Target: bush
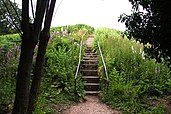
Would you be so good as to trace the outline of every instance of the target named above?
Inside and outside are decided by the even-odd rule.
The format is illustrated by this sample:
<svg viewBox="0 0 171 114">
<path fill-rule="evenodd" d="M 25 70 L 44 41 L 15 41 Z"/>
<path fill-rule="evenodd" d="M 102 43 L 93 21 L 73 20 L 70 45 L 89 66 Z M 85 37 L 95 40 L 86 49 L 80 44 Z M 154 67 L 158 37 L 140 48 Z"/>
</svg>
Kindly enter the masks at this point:
<svg viewBox="0 0 171 114">
<path fill-rule="evenodd" d="M 158 100 L 152 98 L 161 97 L 171 92 L 170 83 L 170 79 L 169 81 L 171 75 L 170 70 L 164 62 L 158 64 L 155 59 L 147 59 L 147 58 L 143 50 L 144 48 L 143 44 L 137 42 L 133 39 L 130 40 L 122 36 L 122 32 L 112 29 L 102 28 L 98 28 L 95 33 L 95 45 L 94 49 L 97 50 L 97 39 L 100 43 L 100 44 L 109 74 L 109 84 L 108 93 L 104 91 L 105 89 L 103 87 L 103 100 L 107 103 L 122 110 L 124 114 L 125 113 L 147 114 L 152 113 L 163 113 L 164 107 L 160 104 Z M 152 102 L 156 102 L 155 101 L 159 103 L 151 106 Z M 99 63 L 100 67 L 102 67 L 102 63 Z M 103 76 L 102 72 L 100 75 Z M 150 97 L 152 100 L 149 100 Z"/>
<path fill-rule="evenodd" d="M 44 70 L 44 76 L 42 80 L 41 87 L 41 91 L 37 106 L 35 113 L 39 114 L 44 113 L 54 113 L 52 104 L 68 103 L 70 101 L 74 101 L 83 97 L 83 83 L 80 78 L 78 81 L 77 88 L 77 92 L 79 96 L 74 96 L 73 91 L 74 93 L 74 77 L 75 69 L 77 65 L 78 61 L 78 57 L 80 40 L 85 31 L 89 30 L 87 34 L 84 39 L 89 35 L 93 33 L 94 28 L 83 24 L 77 25 L 72 25 L 53 28 L 51 30 L 51 36 L 47 50 L 45 63 Z M 0 36 L 0 113 L 6 113 L 12 110 L 15 94 L 15 87 L 17 68 L 19 62 L 20 48 L 21 39 L 20 39 L 19 35 L 15 34 L 6 35 Z M 68 102 L 63 102 L 67 100 Z M 37 51 L 37 48 L 34 50 Z"/>
<path fill-rule="evenodd" d="M 53 108 L 52 104 L 59 105 L 66 104 L 70 104 L 71 102 L 78 101 L 83 98 L 84 94 L 84 86 L 82 81 L 78 75 L 76 91 L 78 95 L 78 96 L 74 94 L 75 90 L 74 84 L 75 80 L 75 72 L 78 62 L 78 58 L 80 46 L 81 37 L 87 30 L 92 30 L 87 32 L 87 34 L 84 38 L 84 40 L 86 39 L 89 34 L 93 33 L 93 28 L 91 29 L 91 27 L 86 25 L 76 25 L 72 26 L 67 26 L 56 28 L 51 29 L 52 38 L 49 41 L 49 43 L 46 54 L 44 72 L 44 78 L 42 82 L 41 89 L 41 95 L 37 106 L 39 109 L 43 109 L 43 111 L 47 112 L 51 112 L 51 113 L 55 111 Z M 41 113 L 40 110 L 37 110 L 36 113 Z"/>
<path fill-rule="evenodd" d="M 17 68 L 19 60 L 20 48 L 19 43 L 20 45 L 20 39 L 18 35 L 16 34 L 12 34 L 10 35 L 4 35 L 0 36 L 0 112 L 4 112 L 3 113 L 11 111 L 12 109 L 13 104 L 14 100 L 14 96 L 15 86 L 16 78 Z"/>
</svg>

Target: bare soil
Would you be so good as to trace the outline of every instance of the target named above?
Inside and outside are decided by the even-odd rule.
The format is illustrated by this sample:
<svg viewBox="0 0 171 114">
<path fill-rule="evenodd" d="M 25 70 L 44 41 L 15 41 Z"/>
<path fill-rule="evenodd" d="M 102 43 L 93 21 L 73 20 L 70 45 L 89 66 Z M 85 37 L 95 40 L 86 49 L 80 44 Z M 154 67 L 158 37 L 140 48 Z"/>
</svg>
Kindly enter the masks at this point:
<svg viewBox="0 0 171 114">
<path fill-rule="evenodd" d="M 115 110 L 111 108 L 105 104 L 101 102 L 97 96 L 86 96 L 85 98 L 85 102 L 76 104 L 74 104 L 68 108 L 63 111 L 62 114 L 121 114 L 120 112 Z"/>
</svg>

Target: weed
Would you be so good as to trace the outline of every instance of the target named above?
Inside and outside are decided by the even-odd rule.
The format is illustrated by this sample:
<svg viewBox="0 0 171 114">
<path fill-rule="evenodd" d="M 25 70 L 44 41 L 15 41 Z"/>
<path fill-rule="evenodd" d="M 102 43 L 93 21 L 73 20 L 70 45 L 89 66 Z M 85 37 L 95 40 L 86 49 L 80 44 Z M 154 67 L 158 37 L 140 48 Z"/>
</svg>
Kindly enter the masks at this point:
<svg viewBox="0 0 171 114">
<path fill-rule="evenodd" d="M 170 80 L 171 74 L 169 68 L 165 65 L 164 61 L 161 63 L 157 63 L 155 59 L 147 58 L 143 50 L 144 49 L 143 44 L 139 43 L 132 39 L 130 40 L 125 37 L 121 37 L 121 32 L 113 29 L 103 28 L 98 28 L 95 33 L 95 41 L 94 50 L 98 50 L 97 43 L 97 39 L 100 43 L 100 44 L 106 64 L 109 76 L 109 84 L 108 93 L 103 86 L 103 101 L 111 105 L 116 108 L 118 108 L 124 112 L 122 113 L 131 114 L 164 114 L 164 106 L 157 101 L 156 103 L 159 105 L 152 105 L 148 99 L 152 97 L 156 97 L 158 98 L 171 92 L 170 85 Z M 98 66 L 102 66 L 101 62 Z M 101 77 L 103 75 L 101 71 Z"/>
</svg>

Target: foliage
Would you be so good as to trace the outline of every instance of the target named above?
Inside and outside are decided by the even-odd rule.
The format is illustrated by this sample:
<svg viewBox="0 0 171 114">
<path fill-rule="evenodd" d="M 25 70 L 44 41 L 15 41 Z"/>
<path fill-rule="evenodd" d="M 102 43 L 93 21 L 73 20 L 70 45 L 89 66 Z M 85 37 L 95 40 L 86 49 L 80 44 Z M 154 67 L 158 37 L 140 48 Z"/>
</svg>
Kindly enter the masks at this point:
<svg viewBox="0 0 171 114">
<path fill-rule="evenodd" d="M 171 32 L 171 26 L 170 28 L 171 20 L 171 16 L 167 14 L 169 14 L 171 13 L 170 6 L 171 5 L 169 0 L 162 1 L 160 0 L 129 0 L 130 3 L 131 1 L 132 7 L 132 14 L 130 15 L 122 14 L 120 17 L 119 21 L 124 22 L 127 28 L 127 30 L 126 31 L 129 37 L 129 38 L 133 37 L 137 40 L 144 43 L 144 44 L 148 43 L 152 44 L 150 48 L 146 48 L 148 52 L 148 54 L 155 58 L 159 61 L 161 61 L 161 58 L 164 58 L 170 62 L 171 56 L 171 46 L 170 48 L 171 42 L 171 38 L 170 40 Z M 143 7 L 143 11 L 142 9 Z"/>
<path fill-rule="evenodd" d="M 9 49 L 15 46 L 15 45 L 19 45 L 21 43 L 21 39 L 18 34 L 9 34 L 7 35 L 0 35 L 0 47 L 5 49 Z"/>
<path fill-rule="evenodd" d="M 41 95 L 39 101 L 40 101 L 37 105 L 38 109 L 43 109 L 40 111 L 46 111 L 51 112 L 51 113 L 55 111 L 53 108 L 52 104 L 57 105 L 68 104 L 72 102 L 78 101 L 78 100 L 83 98 L 84 94 L 83 84 L 82 80 L 78 77 L 76 91 L 78 95 L 78 96 L 74 94 L 75 90 L 74 85 L 75 77 L 75 72 L 78 61 L 79 50 L 80 40 L 83 34 L 88 30 L 90 30 L 85 37 L 85 40 L 88 35 L 89 34 L 93 32 L 93 28 L 89 26 L 85 25 L 72 25 L 70 26 L 65 26 L 54 28 L 51 29 L 51 37 L 49 41 L 49 45 L 47 49 L 45 61 L 44 76 L 44 77 L 41 88 Z M 37 113 L 42 113 L 40 112 L 36 109 Z M 47 106 L 47 108 L 43 108 Z M 43 101 L 44 103 L 40 102 Z"/>
<path fill-rule="evenodd" d="M 12 34 L 10 35 L 6 35 L 0 36 L 0 112 L 7 111 L 11 111 L 14 100 L 15 80 L 16 78 L 16 73 L 19 60 L 20 48 L 19 43 L 20 45 L 19 36 L 16 34 Z"/>
<path fill-rule="evenodd" d="M 51 36 L 47 50 L 45 63 L 44 68 L 44 77 L 42 80 L 40 97 L 39 98 L 35 112 L 35 113 L 39 114 L 44 113 L 54 113 L 55 109 L 54 105 L 62 104 L 66 104 L 77 101 L 84 96 L 83 83 L 80 78 L 77 81 L 77 90 L 78 96 L 74 96 L 74 76 L 76 66 L 78 62 L 78 58 L 80 39 L 83 34 L 86 30 L 89 30 L 85 38 L 90 34 L 92 34 L 94 29 L 92 27 L 85 25 L 72 25 L 53 28 L 51 30 Z M 11 34 L 7 35 L 1 35 L 0 38 L 0 112 L 9 112 L 12 110 L 14 99 L 14 97 L 17 68 L 19 60 L 21 39 L 20 39 L 19 35 L 15 34 Z M 35 51 L 37 51 L 37 47 L 36 49 Z"/>
<path fill-rule="evenodd" d="M 63 108 L 67 105 L 71 104 L 75 102 L 78 102 L 79 98 L 78 96 L 67 94 L 69 93 L 60 92 L 62 93 L 55 92 L 51 95 L 47 95 L 47 92 L 43 93 L 42 91 L 42 95 L 39 97 L 38 104 L 39 104 L 34 113 L 35 114 L 42 114 L 46 113 L 51 114 L 55 114 L 55 112 L 62 112 Z M 52 91 L 51 89 L 50 91 Z M 55 93 L 57 94 L 54 94 Z"/>
<path fill-rule="evenodd" d="M 14 4 L 11 0 L 11 3 L 9 2 L 10 0 L 1 0 L 0 3 L 0 35 L 14 33 L 15 33 L 19 30 L 16 30 L 16 26 L 18 28 L 20 28 L 20 22 L 21 10 L 18 6 L 17 3 L 14 2 Z M 17 11 L 18 15 L 16 14 Z M 7 10 L 8 8 L 9 12 Z M 4 3 L 2 2 L 4 1 Z M 16 12 L 14 11 L 16 10 Z M 14 9 L 15 7 L 15 10 Z"/>
<path fill-rule="evenodd" d="M 106 64 L 109 75 L 109 87 L 107 93 L 106 90 L 103 86 L 103 99 L 106 103 L 118 108 L 124 112 L 122 113 L 147 114 L 159 114 L 163 113 L 164 109 L 163 105 L 159 102 L 157 98 L 166 95 L 171 92 L 170 85 L 170 78 L 171 74 L 169 69 L 164 63 L 157 63 L 155 59 L 148 59 L 146 54 L 144 52 L 144 48 L 143 44 L 136 41 L 132 39 L 130 40 L 125 37 L 122 37 L 122 32 L 112 29 L 102 28 L 98 28 L 95 33 L 95 45 L 94 49 L 97 50 L 97 39 L 100 43 L 100 44 Z M 100 67 L 102 67 L 102 63 L 100 63 Z M 100 76 L 103 76 L 102 72 Z"/>
</svg>

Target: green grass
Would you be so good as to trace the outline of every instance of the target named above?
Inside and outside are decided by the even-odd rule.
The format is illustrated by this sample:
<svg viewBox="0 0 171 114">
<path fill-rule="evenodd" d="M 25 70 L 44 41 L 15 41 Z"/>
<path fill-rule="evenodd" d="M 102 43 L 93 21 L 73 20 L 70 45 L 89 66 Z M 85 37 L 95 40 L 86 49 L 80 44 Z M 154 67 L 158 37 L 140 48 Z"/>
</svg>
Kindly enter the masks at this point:
<svg viewBox="0 0 171 114">
<path fill-rule="evenodd" d="M 141 43 L 137 42 L 133 39 L 130 40 L 125 37 L 121 37 L 122 32 L 113 29 L 103 28 L 98 28 L 95 33 L 95 44 L 94 49 L 97 50 L 97 39 L 100 43 L 106 64 L 109 75 L 109 84 L 108 93 L 106 93 L 104 86 L 103 91 L 103 101 L 112 106 L 120 109 L 123 113 L 128 114 L 163 114 L 165 109 L 164 105 L 157 98 L 165 98 L 164 96 L 171 92 L 170 80 L 171 76 L 170 69 L 166 66 L 164 61 L 161 63 L 157 63 L 155 59 L 147 59 L 143 51 L 144 47 Z M 100 63 L 98 67 L 103 68 L 102 63 Z M 101 71 L 101 77 L 104 77 Z M 158 102 L 154 105 L 153 102 Z"/>
</svg>

